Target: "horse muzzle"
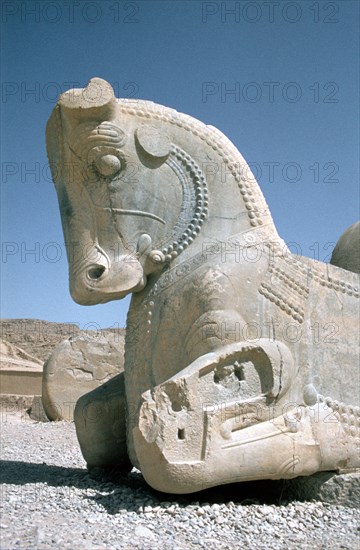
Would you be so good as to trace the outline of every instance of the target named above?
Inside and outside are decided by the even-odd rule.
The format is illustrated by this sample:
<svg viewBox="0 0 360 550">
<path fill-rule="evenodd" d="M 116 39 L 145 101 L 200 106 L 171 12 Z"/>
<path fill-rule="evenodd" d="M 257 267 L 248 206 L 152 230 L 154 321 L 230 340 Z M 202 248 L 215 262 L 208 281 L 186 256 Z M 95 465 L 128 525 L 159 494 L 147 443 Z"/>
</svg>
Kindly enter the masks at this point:
<svg viewBox="0 0 360 550">
<path fill-rule="evenodd" d="M 146 286 L 146 276 L 144 275 L 143 268 L 139 261 L 133 257 L 126 256 L 117 258 L 115 262 L 109 266 L 101 263 L 92 263 L 81 267 L 81 269 L 76 271 L 70 271 L 70 293 L 75 302 L 81 305 L 94 305 L 124 298 L 128 293 L 141 291 Z"/>
</svg>

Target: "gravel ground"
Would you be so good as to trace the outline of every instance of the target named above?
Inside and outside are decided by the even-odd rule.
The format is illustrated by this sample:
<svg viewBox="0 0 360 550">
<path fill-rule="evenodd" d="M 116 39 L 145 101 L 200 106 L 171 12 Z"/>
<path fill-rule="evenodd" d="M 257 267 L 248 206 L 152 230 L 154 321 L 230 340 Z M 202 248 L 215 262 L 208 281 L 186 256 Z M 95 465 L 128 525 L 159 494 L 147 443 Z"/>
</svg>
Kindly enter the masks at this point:
<svg viewBox="0 0 360 550">
<path fill-rule="evenodd" d="M 256 484 L 245 492 L 241 485 L 218 488 L 186 497 L 166 495 L 151 490 L 145 483 L 140 473 L 134 469 L 126 478 L 117 477 L 110 481 L 99 474 L 95 479 L 88 474 L 76 440 L 74 425 L 66 422 L 42 423 L 31 420 L 27 415 L 8 413 L 4 410 L 1 419 L 2 460 L 1 473 L 1 549 L 59 549 L 89 550 L 130 548 L 175 550 L 196 548 L 219 549 L 299 549 L 360 549 L 359 515 L 357 509 L 317 502 L 284 502 L 279 494 L 271 495 L 271 489 L 260 495 Z"/>
</svg>

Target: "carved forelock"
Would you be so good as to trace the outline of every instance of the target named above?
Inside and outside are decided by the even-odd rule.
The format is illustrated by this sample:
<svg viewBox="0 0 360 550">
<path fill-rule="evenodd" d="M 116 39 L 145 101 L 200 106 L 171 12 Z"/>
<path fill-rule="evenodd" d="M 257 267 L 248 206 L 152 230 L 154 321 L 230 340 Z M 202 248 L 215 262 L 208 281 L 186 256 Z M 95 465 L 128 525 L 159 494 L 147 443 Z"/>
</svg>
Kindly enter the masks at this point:
<svg viewBox="0 0 360 550">
<path fill-rule="evenodd" d="M 69 146 L 74 153 L 85 161 L 87 161 L 87 156 L 90 150 L 95 147 L 106 147 L 110 146 L 117 147 L 122 147 L 126 140 L 125 134 L 118 126 L 111 122 L 107 121 L 104 121 L 99 124 L 98 122 L 86 122 L 78 125 L 71 133 L 69 137 Z"/>
</svg>

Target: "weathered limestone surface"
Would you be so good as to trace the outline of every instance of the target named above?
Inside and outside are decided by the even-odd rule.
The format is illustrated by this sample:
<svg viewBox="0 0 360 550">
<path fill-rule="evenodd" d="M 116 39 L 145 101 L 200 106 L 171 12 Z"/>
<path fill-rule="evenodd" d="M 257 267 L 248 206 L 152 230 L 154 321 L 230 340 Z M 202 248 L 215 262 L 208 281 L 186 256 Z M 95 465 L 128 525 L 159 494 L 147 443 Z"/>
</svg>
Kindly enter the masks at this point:
<svg viewBox="0 0 360 550">
<path fill-rule="evenodd" d="M 61 211 L 65 242 L 78 245 L 68 248 L 70 291 L 75 301 L 86 306 L 133 295 L 128 317 L 125 351 L 125 372 L 78 400 L 74 417 L 83 454 L 90 466 L 138 466 L 150 485 L 164 492 L 189 493 L 212 486 L 240 481 L 270 479 L 287 479 L 329 471 L 347 473 L 359 467 L 359 275 L 342 268 L 293 255 L 278 234 L 260 188 L 241 154 L 220 131 L 174 110 L 141 100 L 116 100 L 109 84 L 100 79 L 92 79 L 86 88 L 63 93 L 47 126 L 47 146 Z"/>
<path fill-rule="evenodd" d="M 65 420 L 72 421 L 76 402 L 83 395 L 93 390 L 123 371 L 124 353 L 124 337 L 117 332 L 92 336 L 88 334 L 69 338 L 58 344 L 44 365 L 42 389 L 42 400 L 44 409 L 49 420 Z"/>
<path fill-rule="evenodd" d="M 356 273 L 360 273 L 360 220 L 350 226 L 341 236 L 336 245 L 332 254 L 330 263 L 342 268 Z"/>
</svg>

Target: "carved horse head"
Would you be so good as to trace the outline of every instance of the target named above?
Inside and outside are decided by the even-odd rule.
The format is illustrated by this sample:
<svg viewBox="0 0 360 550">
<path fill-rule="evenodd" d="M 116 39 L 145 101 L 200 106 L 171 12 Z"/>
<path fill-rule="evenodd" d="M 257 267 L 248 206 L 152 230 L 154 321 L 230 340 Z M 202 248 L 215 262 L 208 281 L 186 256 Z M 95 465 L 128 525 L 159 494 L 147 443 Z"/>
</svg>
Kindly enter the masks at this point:
<svg viewBox="0 0 360 550">
<path fill-rule="evenodd" d="M 84 89 L 71 90 L 63 94 L 54 110 L 47 127 L 47 149 L 59 200 L 70 269 L 70 290 L 75 302 L 86 305 L 106 302 L 144 289 L 149 276 L 159 274 L 170 264 L 201 250 L 205 243 L 215 243 L 221 235 L 238 235 L 245 244 L 269 240 L 280 241 L 263 196 L 249 167 L 234 146 L 219 131 L 188 116 L 147 101 L 116 100 L 111 85 L 95 77 Z M 222 187 L 221 200 L 215 199 L 214 188 Z"/>
</svg>

